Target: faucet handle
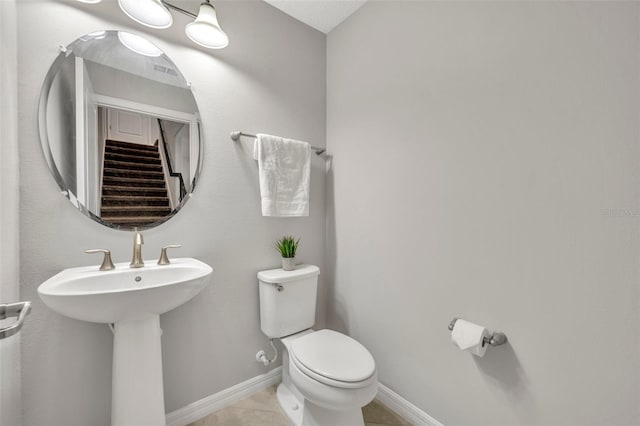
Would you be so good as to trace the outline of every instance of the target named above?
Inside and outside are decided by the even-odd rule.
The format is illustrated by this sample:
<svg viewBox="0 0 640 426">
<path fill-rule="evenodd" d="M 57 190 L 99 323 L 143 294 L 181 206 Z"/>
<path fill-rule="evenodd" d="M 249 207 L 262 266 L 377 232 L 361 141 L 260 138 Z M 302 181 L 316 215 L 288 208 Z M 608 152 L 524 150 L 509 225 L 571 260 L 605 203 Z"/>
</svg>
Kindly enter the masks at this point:
<svg viewBox="0 0 640 426">
<path fill-rule="evenodd" d="M 88 249 L 90 250 L 85 250 L 85 253 L 89 254 L 98 253 L 104 253 L 104 256 L 103 261 L 99 269 L 101 271 L 113 270 L 115 267 L 113 263 L 111 258 L 111 254 L 110 250 L 104 249 Z"/>
<path fill-rule="evenodd" d="M 167 249 L 172 248 L 179 248 L 182 246 L 178 244 L 174 244 L 172 245 L 168 245 L 162 248 L 160 257 L 157 263 L 159 265 L 166 265 L 170 264 L 170 261 L 167 255 Z"/>
</svg>

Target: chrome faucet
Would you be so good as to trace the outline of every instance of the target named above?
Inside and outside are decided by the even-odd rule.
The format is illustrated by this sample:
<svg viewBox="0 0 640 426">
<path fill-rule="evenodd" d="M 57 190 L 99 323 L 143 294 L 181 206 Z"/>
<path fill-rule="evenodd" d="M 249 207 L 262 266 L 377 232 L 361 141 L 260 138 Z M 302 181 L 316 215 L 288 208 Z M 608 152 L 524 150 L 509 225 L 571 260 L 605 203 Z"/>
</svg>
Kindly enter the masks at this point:
<svg viewBox="0 0 640 426">
<path fill-rule="evenodd" d="M 142 259 L 142 245 L 144 244 L 144 240 L 142 234 L 136 231 L 134 236 L 133 249 L 133 256 L 130 265 L 131 268 L 139 268 L 144 266 L 144 263 Z"/>
</svg>

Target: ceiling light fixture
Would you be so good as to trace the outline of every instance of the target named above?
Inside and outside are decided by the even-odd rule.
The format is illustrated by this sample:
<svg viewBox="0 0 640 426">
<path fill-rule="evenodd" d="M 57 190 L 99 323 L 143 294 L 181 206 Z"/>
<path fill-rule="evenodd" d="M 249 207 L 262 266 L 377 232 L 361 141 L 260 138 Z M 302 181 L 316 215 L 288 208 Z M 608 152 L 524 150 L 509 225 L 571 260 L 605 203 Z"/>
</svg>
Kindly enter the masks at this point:
<svg viewBox="0 0 640 426">
<path fill-rule="evenodd" d="M 152 28 L 163 29 L 170 27 L 173 22 L 173 18 L 170 12 L 161 0 L 118 0 L 118 4 L 121 9 L 128 17 L 141 24 Z"/>
<path fill-rule="evenodd" d="M 144 38 L 137 35 L 122 31 L 118 31 L 118 38 L 123 45 L 129 49 L 134 52 L 145 56 L 156 57 L 161 56 L 163 52 L 159 48 L 149 41 Z"/>
<path fill-rule="evenodd" d="M 203 0 L 200 6 L 198 16 L 192 13 L 164 0 L 118 0 L 118 4 L 122 11 L 129 17 L 140 24 L 157 29 L 169 28 L 173 23 L 173 19 L 170 9 L 195 19 L 194 21 L 186 25 L 185 32 L 189 39 L 201 46 L 212 49 L 221 49 L 229 45 L 229 39 L 226 33 L 221 28 L 217 18 L 216 10 L 209 0 Z M 77 0 L 84 3 L 97 3 L 102 0 Z"/>
<path fill-rule="evenodd" d="M 220 49 L 225 47 L 229 44 L 229 39 L 227 35 L 221 28 L 218 22 L 216 10 L 209 2 L 209 0 L 205 0 L 200 6 L 199 12 L 195 21 L 186 25 L 185 30 L 186 35 L 194 42 L 204 47 L 214 49 Z"/>
<path fill-rule="evenodd" d="M 173 19 L 170 9 L 195 19 L 194 21 L 186 25 L 185 32 L 189 39 L 201 46 L 212 49 L 220 49 L 226 47 L 229 43 L 229 39 L 226 33 L 221 28 L 217 18 L 216 10 L 209 0 L 203 0 L 200 6 L 198 16 L 164 0 L 118 0 L 118 4 L 121 9 L 128 17 L 141 24 L 152 28 L 163 29 L 170 27 L 173 23 Z M 77 0 L 86 3 L 98 2 L 102 0 Z"/>
</svg>

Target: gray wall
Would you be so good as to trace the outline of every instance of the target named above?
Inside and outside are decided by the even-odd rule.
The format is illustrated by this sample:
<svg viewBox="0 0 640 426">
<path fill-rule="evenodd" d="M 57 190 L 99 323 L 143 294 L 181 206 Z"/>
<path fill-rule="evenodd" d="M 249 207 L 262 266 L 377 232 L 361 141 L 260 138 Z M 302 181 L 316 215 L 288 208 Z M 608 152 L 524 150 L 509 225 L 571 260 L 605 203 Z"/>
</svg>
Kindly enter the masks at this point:
<svg viewBox="0 0 640 426">
<path fill-rule="evenodd" d="M 166 108 L 176 111 L 181 111 L 192 114 L 197 111 L 197 107 L 193 103 L 193 98 L 187 89 L 159 82 L 155 80 L 90 61 L 85 62 L 94 89 L 96 93 L 122 99 L 126 99 L 134 102 Z"/>
<path fill-rule="evenodd" d="M 336 264 L 331 277 L 330 326 L 350 332 L 374 353 L 382 382 L 445 424 L 619 424 L 640 424 L 639 389 L 640 380 L 638 265 L 640 236 L 638 226 L 640 75 L 639 4 L 628 2 L 369 2 L 328 36 L 327 142 L 334 159 L 328 181 L 328 215 L 327 264 Z M 456 315 L 507 333 L 511 344 L 490 350 L 482 360 L 458 351 L 450 342 L 447 324 Z"/>
<path fill-rule="evenodd" d="M 19 169 L 18 165 L 17 62 L 16 5 L 14 0 L 0 2 L 0 89 L 0 157 L 0 303 L 20 302 L 19 285 L 19 193 L 18 189 Z M 21 383 L 20 334 L 0 340 L 0 425 L 21 424 Z M 0 320 L 0 327 L 6 327 L 16 319 Z"/>
<path fill-rule="evenodd" d="M 168 223 L 145 233 L 144 259 L 156 259 L 162 244 L 181 243 L 183 247 L 173 255 L 193 256 L 214 266 L 213 283 L 193 300 L 161 317 L 166 408 L 169 412 L 267 371 L 254 361 L 256 351 L 269 346 L 259 327 L 256 272 L 280 264 L 271 242 L 286 232 L 301 236 L 300 260 L 319 265 L 324 272 L 324 163 L 313 156 L 310 217 L 283 219 L 261 217 L 256 163 L 252 159 L 248 140 L 241 144 L 230 141 L 229 133 L 234 130 L 271 133 L 307 140 L 321 146 L 325 144 L 325 37 L 262 2 L 216 2 L 221 24 L 230 35 L 231 45 L 222 51 L 198 50 L 182 32 L 188 19 L 176 13 L 174 26 L 168 30 L 149 30 L 124 17 L 114 0 L 91 6 L 74 1 L 19 1 L 18 6 L 18 40 L 20 52 L 18 65 L 21 202 L 21 276 L 23 297 L 34 301 L 34 308 L 23 333 L 23 394 L 26 425 L 73 426 L 109 425 L 110 414 L 112 336 L 107 326 L 71 320 L 54 313 L 41 303 L 35 291 L 40 283 L 65 267 L 98 264 L 98 259 L 83 254 L 84 249 L 98 247 L 111 248 L 116 261 L 130 261 L 132 234 L 108 229 L 85 218 L 63 197 L 48 170 L 40 146 L 37 128 L 37 108 L 41 84 L 60 44 L 68 44 L 81 35 L 101 29 L 123 29 L 147 36 L 169 55 L 192 84 L 201 115 L 205 149 L 204 167 L 196 192 L 184 209 Z M 318 324 L 324 325 L 324 287 L 322 280 Z M 182 7 L 196 11 L 199 1 L 183 2 Z"/>
</svg>

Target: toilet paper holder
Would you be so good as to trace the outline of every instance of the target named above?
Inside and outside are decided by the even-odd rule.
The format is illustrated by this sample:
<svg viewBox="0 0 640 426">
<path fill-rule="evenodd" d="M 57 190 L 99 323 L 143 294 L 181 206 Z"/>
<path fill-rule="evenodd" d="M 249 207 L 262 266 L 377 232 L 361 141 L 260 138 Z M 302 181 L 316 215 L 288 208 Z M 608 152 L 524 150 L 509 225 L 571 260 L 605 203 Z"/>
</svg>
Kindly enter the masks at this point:
<svg viewBox="0 0 640 426">
<path fill-rule="evenodd" d="M 488 344 L 492 346 L 497 346 L 505 344 L 507 341 L 507 337 L 504 333 L 500 332 L 494 332 L 489 336 L 485 337 L 483 341 L 483 345 Z M 448 330 L 452 331 L 458 318 L 453 318 L 453 319 L 448 326 Z"/>
</svg>

